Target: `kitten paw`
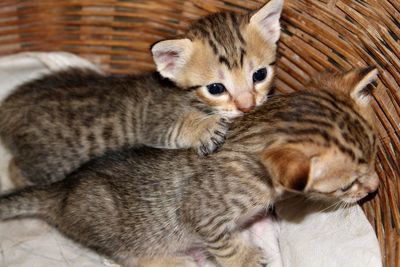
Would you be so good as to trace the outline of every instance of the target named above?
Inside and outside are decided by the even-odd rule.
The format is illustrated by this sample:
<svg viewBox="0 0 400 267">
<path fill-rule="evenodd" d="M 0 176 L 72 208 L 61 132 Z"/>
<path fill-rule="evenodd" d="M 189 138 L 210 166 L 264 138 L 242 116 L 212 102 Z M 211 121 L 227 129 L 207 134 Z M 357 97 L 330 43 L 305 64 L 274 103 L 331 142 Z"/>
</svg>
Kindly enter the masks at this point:
<svg viewBox="0 0 400 267">
<path fill-rule="evenodd" d="M 269 262 L 269 260 L 267 258 L 263 249 L 259 247 L 257 247 L 255 251 L 255 256 L 254 254 L 252 258 L 256 261 L 252 264 L 254 264 L 254 266 L 263 267 L 267 267 Z"/>
<path fill-rule="evenodd" d="M 227 132 L 229 127 L 229 122 L 226 118 L 215 115 L 206 118 L 202 122 L 200 126 L 200 135 L 197 147 L 198 154 L 202 156 L 206 156 L 216 151 L 220 147 L 222 146 L 225 141 Z"/>
</svg>

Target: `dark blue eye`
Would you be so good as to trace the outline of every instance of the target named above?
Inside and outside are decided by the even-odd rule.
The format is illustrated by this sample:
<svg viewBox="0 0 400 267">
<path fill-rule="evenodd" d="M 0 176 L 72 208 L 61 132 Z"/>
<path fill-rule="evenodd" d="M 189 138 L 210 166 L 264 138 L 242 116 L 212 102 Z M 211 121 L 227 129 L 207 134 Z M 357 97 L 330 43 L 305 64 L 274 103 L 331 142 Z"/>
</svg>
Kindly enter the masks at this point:
<svg viewBox="0 0 400 267">
<path fill-rule="evenodd" d="M 220 83 L 212 83 L 214 84 L 207 85 L 208 92 L 213 95 L 216 95 L 221 94 L 226 91 L 226 89 L 224 85 Z"/>
<path fill-rule="evenodd" d="M 262 81 L 266 78 L 267 74 L 267 70 L 266 68 L 262 68 L 253 73 L 253 82 L 258 82 Z"/>
</svg>

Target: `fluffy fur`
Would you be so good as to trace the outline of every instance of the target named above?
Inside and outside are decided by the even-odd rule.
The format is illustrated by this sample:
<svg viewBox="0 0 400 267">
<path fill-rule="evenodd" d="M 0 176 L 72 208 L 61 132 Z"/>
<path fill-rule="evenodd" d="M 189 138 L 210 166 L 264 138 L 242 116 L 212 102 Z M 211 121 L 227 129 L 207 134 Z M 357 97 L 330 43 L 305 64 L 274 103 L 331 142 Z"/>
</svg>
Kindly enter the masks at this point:
<svg viewBox="0 0 400 267">
<path fill-rule="evenodd" d="M 192 24 L 188 32 L 180 39 L 161 41 L 155 44 L 152 48 L 153 58 L 161 75 L 175 81 L 181 88 L 196 88 L 196 92 L 200 100 L 210 106 L 229 117 L 237 117 L 244 112 L 248 112 L 266 101 L 274 75 L 274 65 L 276 58 L 276 44 L 280 35 L 280 25 L 279 20 L 282 9 L 283 0 L 271 0 L 259 10 L 251 14 L 242 15 L 231 13 L 217 13 L 206 17 Z M 207 85 L 219 83 L 225 87 L 225 91 L 220 94 L 212 95 L 207 89 Z M 264 67 L 268 73 L 262 81 L 253 81 L 253 74 Z"/>
<path fill-rule="evenodd" d="M 154 74 L 120 77 L 104 76 L 89 70 L 73 70 L 52 74 L 21 86 L 3 102 L 0 108 L 0 136 L 14 157 L 10 167 L 11 177 L 19 184 L 43 184 L 58 181 L 85 162 L 106 152 L 128 146 L 144 145 L 161 148 L 194 148 L 202 155 L 206 155 L 216 150 L 224 141 L 227 128 L 227 119 L 240 115 L 251 110 L 264 102 L 267 98 L 274 74 L 273 64 L 276 57 L 276 42 L 279 37 L 279 18 L 282 7 L 282 0 L 273 0 L 252 15 L 241 15 L 229 13 L 216 13 L 193 23 L 185 37 L 181 39 L 161 41 L 153 46 L 152 51 L 159 73 L 165 78 L 172 80 L 175 84 L 169 82 Z M 207 84 L 223 84 L 227 90 L 216 95 L 209 94 Z M 259 68 L 265 68 L 266 75 L 253 82 L 252 76 Z"/>
<path fill-rule="evenodd" d="M 176 148 L 196 148 L 200 154 L 206 154 L 216 149 L 224 140 L 227 128 L 227 121 L 221 116 L 209 113 L 207 106 L 196 102 L 195 93 L 177 90 L 173 84 L 155 74 L 153 75 L 119 77 L 105 76 L 89 70 L 74 69 L 47 76 L 19 87 L 17 91 L 10 95 L 0 107 L 0 135 L 4 143 L 12 153 L 13 159 L 10 169 L 12 178 L 27 179 L 30 183 L 43 184 L 59 180 L 91 158 L 102 155 L 107 151 L 119 149 L 124 146 L 146 145 L 155 147 Z"/>
<path fill-rule="evenodd" d="M 62 181 L 46 186 L 34 186 L 4 195 L 0 199 L 0 219 L 9 219 L 17 217 L 38 217 L 55 226 L 68 237 L 108 257 L 125 266 L 144 266 L 140 261 L 157 266 L 157 259 L 171 255 L 183 255 L 190 249 L 198 247 L 205 249 L 222 267 L 266 266 L 267 260 L 259 249 L 245 240 L 239 232 L 253 215 L 263 211 L 272 204 L 286 191 L 298 192 L 317 199 L 354 202 L 377 190 L 378 180 L 374 167 L 376 152 L 376 139 L 369 118 L 358 112 L 359 97 L 371 97 L 364 94 L 364 87 L 370 80 L 365 81 L 376 74 L 375 70 L 355 70 L 344 75 L 330 75 L 333 84 L 342 82 L 346 77 L 354 82 L 344 83 L 351 86 L 335 93 L 324 84 L 317 86 L 319 90 L 305 90 L 285 96 L 275 96 L 258 110 L 236 120 L 233 124 L 226 143 L 221 150 L 207 157 L 200 158 L 192 151 L 160 150 L 151 148 L 133 149 L 110 153 L 86 164 Z M 182 262 L 182 258 L 162 260 L 161 266 Z"/>
</svg>

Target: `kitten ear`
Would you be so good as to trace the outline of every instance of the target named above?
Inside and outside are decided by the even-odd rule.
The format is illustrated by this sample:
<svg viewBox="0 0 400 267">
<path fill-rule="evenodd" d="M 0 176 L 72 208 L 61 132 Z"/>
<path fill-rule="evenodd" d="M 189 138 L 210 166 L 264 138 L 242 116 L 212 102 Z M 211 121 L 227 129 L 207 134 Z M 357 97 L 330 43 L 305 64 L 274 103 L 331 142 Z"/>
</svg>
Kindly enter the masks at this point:
<svg viewBox="0 0 400 267">
<path fill-rule="evenodd" d="M 263 164 L 264 164 L 272 177 L 273 181 L 281 185 L 287 189 L 292 190 L 299 191 L 303 191 L 308 183 L 310 168 L 310 160 L 305 154 L 298 150 L 293 148 L 274 148 L 272 149 L 267 149 L 263 152 L 262 159 Z"/>
<path fill-rule="evenodd" d="M 351 86 L 349 94 L 351 98 L 355 101 L 357 105 L 362 106 L 367 106 L 371 99 L 373 86 L 370 84 L 377 80 L 378 76 L 378 70 L 374 67 L 367 67 L 365 68 L 353 70 L 345 74 L 345 79 L 350 81 Z"/>
<path fill-rule="evenodd" d="M 166 40 L 155 43 L 151 48 L 152 55 L 158 71 L 163 77 L 171 79 L 172 81 L 176 81 L 176 78 L 179 74 L 182 69 L 186 64 L 189 60 L 192 53 L 193 47 L 192 41 L 186 38 L 184 39 Z"/>
<path fill-rule="evenodd" d="M 274 43 L 278 42 L 280 35 L 280 18 L 283 6 L 283 0 L 271 0 L 260 9 L 256 13 L 251 16 L 250 21 L 250 25 L 251 25 L 258 29 L 265 39 Z"/>
</svg>

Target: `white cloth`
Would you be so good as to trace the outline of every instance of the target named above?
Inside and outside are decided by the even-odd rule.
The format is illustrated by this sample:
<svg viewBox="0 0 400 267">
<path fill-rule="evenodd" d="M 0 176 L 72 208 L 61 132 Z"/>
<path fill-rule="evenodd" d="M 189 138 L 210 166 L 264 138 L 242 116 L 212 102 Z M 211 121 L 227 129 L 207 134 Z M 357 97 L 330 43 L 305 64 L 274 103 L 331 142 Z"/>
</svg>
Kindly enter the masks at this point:
<svg viewBox="0 0 400 267">
<path fill-rule="evenodd" d="M 322 209 L 306 202 L 292 201 L 278 205 L 277 210 L 280 220 L 267 219 L 254 225 L 248 232 L 244 233 L 253 242 L 263 248 L 271 261 L 268 267 L 382 267 L 378 241 L 372 228 L 359 206 L 334 211 L 314 212 Z M 99 256 L 65 238 L 54 229 L 42 222 L 31 219 L 0 222 L 0 266 L 19 267 L 99 267 L 112 265 Z M 83 66 L 100 71 L 96 66 L 85 60 L 69 53 L 59 52 L 51 53 L 24 53 L 0 58 L 0 102 L 18 85 L 28 80 L 36 78 L 46 73 L 72 66 Z M 0 143 L 0 181 L 2 190 L 11 188 L 7 168 L 10 156 Z"/>
<path fill-rule="evenodd" d="M 40 221 L 32 219 L 23 219 L 4 222 L 0 222 L 0 267 L 93 267 L 110 266 L 105 263 L 103 258 L 85 248 L 80 246 L 59 234 L 55 229 Z M 63 52 L 41 53 L 32 53 L 28 52 L 4 57 L 0 58 L 0 103 L 18 85 L 29 80 L 34 79 L 51 72 L 74 66 L 85 67 L 100 71 L 95 65 L 75 55 Z M 8 176 L 8 164 L 11 157 L 0 142 L 0 183 L 2 191 L 13 188 Z"/>
</svg>

